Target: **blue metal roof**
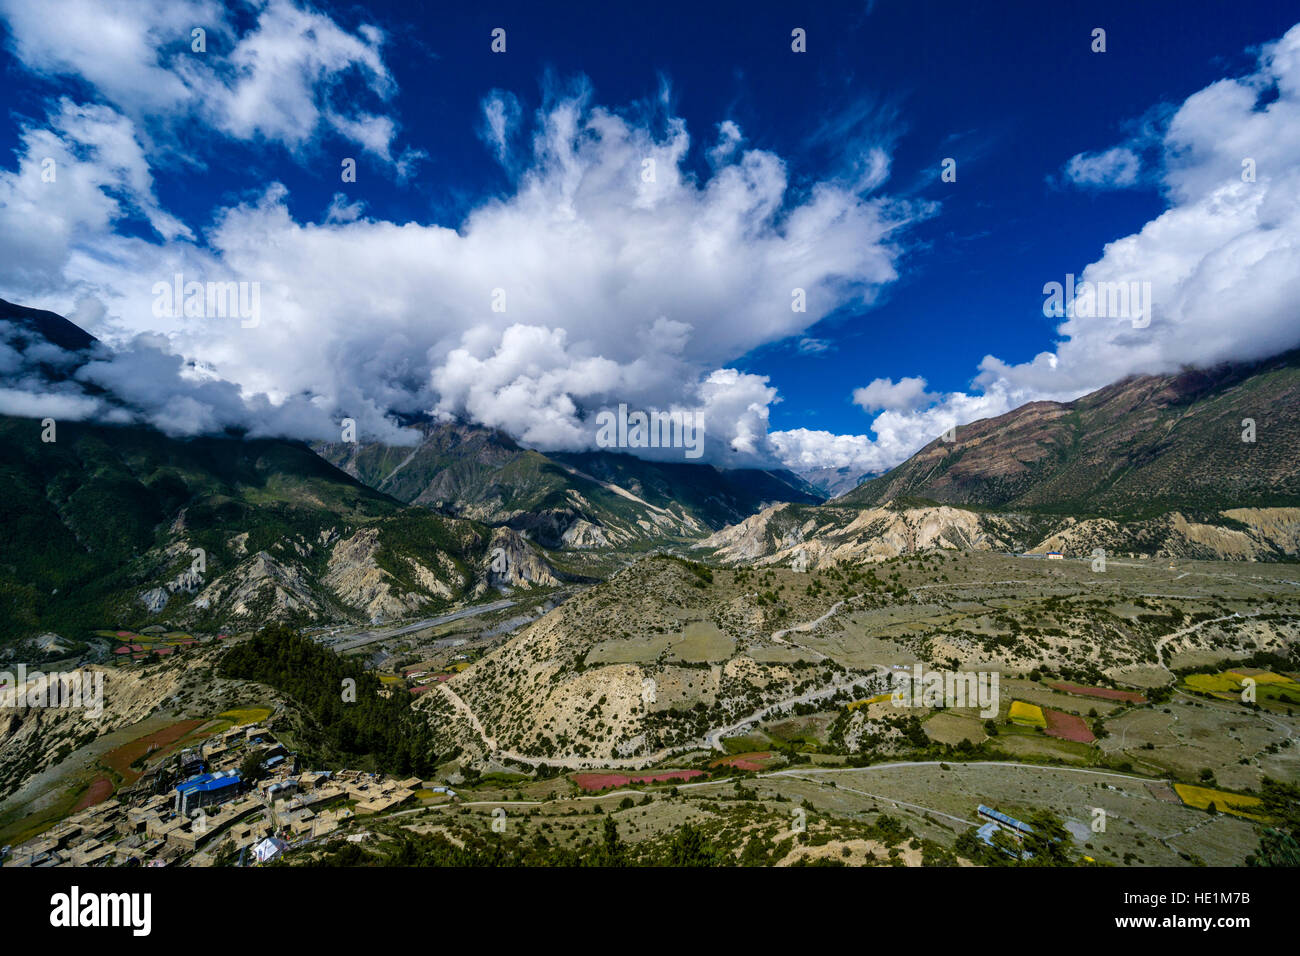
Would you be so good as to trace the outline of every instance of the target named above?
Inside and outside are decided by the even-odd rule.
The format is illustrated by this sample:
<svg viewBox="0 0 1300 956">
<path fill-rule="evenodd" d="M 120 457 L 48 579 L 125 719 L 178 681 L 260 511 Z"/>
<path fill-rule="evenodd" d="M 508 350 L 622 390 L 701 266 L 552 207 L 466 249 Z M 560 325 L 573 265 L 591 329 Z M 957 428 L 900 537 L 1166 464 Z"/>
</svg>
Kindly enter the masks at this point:
<svg viewBox="0 0 1300 956">
<path fill-rule="evenodd" d="M 176 785 L 176 790 L 184 795 L 196 791 L 203 792 L 212 792 L 241 784 L 241 779 L 237 771 L 228 770 L 212 774 L 203 774 L 192 778 Z"/>
<path fill-rule="evenodd" d="M 1032 826 L 1025 823 L 984 805 L 978 805 L 978 812 L 983 815 L 990 817 L 1003 824 L 1024 833 L 1034 833 Z"/>
</svg>

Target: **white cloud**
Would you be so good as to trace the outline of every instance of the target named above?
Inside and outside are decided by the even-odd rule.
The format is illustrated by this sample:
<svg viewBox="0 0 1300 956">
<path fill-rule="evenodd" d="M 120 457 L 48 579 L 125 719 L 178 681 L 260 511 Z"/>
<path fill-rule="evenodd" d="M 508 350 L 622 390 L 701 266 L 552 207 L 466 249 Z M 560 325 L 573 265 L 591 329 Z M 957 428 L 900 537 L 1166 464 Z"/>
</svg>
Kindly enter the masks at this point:
<svg viewBox="0 0 1300 956">
<path fill-rule="evenodd" d="M 717 167 L 723 165 L 731 160 L 743 140 L 743 135 L 740 128 L 734 121 L 726 120 L 718 125 L 718 138 L 716 144 L 708 150 L 707 156 L 712 166 Z"/>
<path fill-rule="evenodd" d="M 1074 316 L 1058 328 L 1063 340 L 1055 350 L 1056 366 L 1041 360 L 1011 367 L 990 356 L 983 363 L 977 385 L 1002 380 L 1038 391 L 1088 390 L 1133 373 L 1168 373 L 1182 366 L 1261 358 L 1300 345 L 1300 323 L 1295 322 L 1295 304 L 1300 298 L 1300 24 L 1262 51 L 1257 72 L 1244 78 L 1222 80 L 1190 96 L 1169 120 L 1162 144 L 1164 160 L 1162 184 L 1170 207 L 1136 233 L 1111 242 L 1079 278 L 1088 282 L 1150 283 L 1153 308 L 1149 326 L 1137 329 L 1129 318 Z M 1254 160 L 1255 182 L 1242 181 L 1245 159 Z M 1275 88 L 1278 98 L 1266 103 L 1260 96 Z"/>
<path fill-rule="evenodd" d="M 801 354 L 810 355 L 819 354 L 832 349 L 832 345 L 828 340 L 812 337 L 805 337 L 800 339 L 797 345 L 797 349 Z"/>
<path fill-rule="evenodd" d="M 331 103 L 331 91 L 350 71 L 359 74 L 372 92 L 382 99 L 390 97 L 396 87 L 381 57 L 382 33 L 373 27 L 363 28 L 358 37 L 345 32 L 327 16 L 298 7 L 287 0 L 272 0 L 261 9 L 255 28 L 239 38 L 227 59 L 234 81 L 222 81 L 215 72 L 200 71 L 192 59 L 187 73 L 218 128 L 239 139 L 268 138 L 299 150 L 313 137 L 319 126 L 326 125 L 380 158 L 391 159 L 389 148 L 396 132 L 392 119 L 355 109 L 350 113 Z"/>
<path fill-rule="evenodd" d="M 146 161 L 147 137 L 126 118 L 149 115 L 169 98 L 228 132 L 303 145 L 289 117 L 315 128 L 337 128 L 379 151 L 392 135 L 377 113 L 339 113 L 326 94 L 343 71 L 356 69 L 380 99 L 391 89 L 374 30 L 326 38 L 305 50 L 303 27 L 317 15 L 271 0 L 229 55 L 240 70 L 219 80 L 165 67 L 171 52 L 115 34 L 83 63 L 57 45 L 54 31 L 1 0 L 23 59 L 51 72 L 82 74 L 121 108 L 61 103 L 46 130 L 23 129 L 17 169 L 0 173 L 6 228 L 0 231 L 5 296 L 56 309 L 78 300 L 87 316 L 106 306 L 95 332 L 124 347 L 126 357 L 86 373 L 127 392 L 160 425 L 179 432 L 248 423 L 310 437 L 349 414 L 367 435 L 393 435 L 388 413 L 433 410 L 496 425 L 542 448 L 591 447 L 596 410 L 623 402 L 634 408 L 698 410 L 707 417 L 706 459 L 735 463 L 776 455 L 808 465 L 818 459 L 881 471 L 955 424 L 995 415 L 1035 398 L 1069 399 L 1129 373 L 1264 356 L 1300 343 L 1293 305 L 1300 295 L 1300 26 L 1265 49 L 1255 75 L 1215 84 L 1187 99 L 1164 127 L 1159 177 L 1170 208 L 1135 234 L 1108 244 L 1082 280 L 1151 282 L 1155 307 L 1150 325 L 1076 315 L 1061 323 L 1058 347 L 1020 365 L 986 356 L 970 393 L 932 394 L 922 378 L 880 379 L 854 392 L 854 401 L 875 412 L 870 437 L 797 430 L 768 434 L 769 409 L 779 396 L 770 381 L 727 367 L 734 357 L 805 332 L 838 308 L 870 304 L 897 276 L 900 232 L 934 208 L 874 194 L 890 167 L 884 150 L 862 147 L 849 173 L 791 191 L 780 156 L 750 148 L 733 122 L 720 125 L 706 179 L 691 172 L 689 131 L 668 113 L 635 119 L 591 104 L 589 91 L 551 100 L 526 123 L 502 93 L 484 101 L 483 136 L 516 183 L 510 195 L 481 204 L 456 228 L 365 219 L 359 205 L 336 199 L 318 224 L 293 218 L 283 185 L 216 213 L 202 245 L 158 205 Z M 259 282 L 262 320 L 253 328 L 215 317 L 153 316 L 152 287 L 177 273 L 197 282 Z M 69 163 L 66 192 L 40 194 L 39 162 L 54 149 Z M 146 218 L 165 241 L 118 234 L 113 226 L 129 212 Z M 191 102 L 207 82 L 220 84 L 209 103 Z M 790 309 L 794 288 L 806 290 L 807 312 Z M 1256 182 L 1241 181 L 1242 159 L 1254 160 Z M 1110 162 L 1112 180 L 1125 176 L 1123 159 Z M 147 22 L 171 23 L 160 4 Z M 505 311 L 492 310 L 497 289 L 504 291 Z"/>
<path fill-rule="evenodd" d="M 800 428 L 770 433 L 770 438 L 781 461 L 792 469 L 838 468 L 847 467 L 874 472 L 884 467 L 887 456 L 886 450 L 867 436 L 836 434 L 828 431 Z"/>
<path fill-rule="evenodd" d="M 869 385 L 853 390 L 853 402 L 869 412 L 880 410 L 911 411 L 931 403 L 936 397 L 926 391 L 926 379 L 919 377 L 903 377 L 896 384 L 891 378 L 876 378 Z"/>
<path fill-rule="evenodd" d="M 1122 188 L 1137 185 L 1142 162 L 1133 150 L 1125 146 L 1118 146 L 1099 153 L 1079 153 L 1072 157 L 1065 166 L 1065 175 L 1076 185 L 1098 188 Z"/>
<path fill-rule="evenodd" d="M 389 100 L 396 86 L 382 59 L 383 33 L 367 24 L 351 35 L 327 16 L 287 0 L 255 0 L 241 12 L 211 0 L 122 0 L 110 4 L 93 0 L 0 0 L 0 15 L 6 22 L 15 54 L 29 68 L 49 76 L 78 76 L 93 86 L 98 94 L 142 128 L 179 144 L 176 128 L 183 121 L 198 120 L 230 137 L 274 141 L 297 153 L 328 129 L 388 162 L 397 127 L 392 119 L 355 105 L 358 95 L 336 96 L 339 85 L 347 76 L 358 76 L 377 104 Z M 191 30 L 205 29 L 206 52 L 192 50 Z M 245 14 L 252 19 L 251 27 L 237 29 Z"/>
<path fill-rule="evenodd" d="M 160 244 L 113 234 L 107 216 L 56 264 L 65 288 L 108 305 L 98 334 L 123 343 L 142 331 L 166 335 L 170 350 L 234 384 L 246 405 L 262 394 L 272 405 L 308 396 L 315 407 L 356 418 L 362 431 L 385 428 L 387 412 L 434 410 L 500 427 L 541 448 L 591 447 L 596 410 L 625 403 L 634 408 L 698 410 L 707 417 L 706 455 L 722 460 L 771 460 L 765 432 L 776 390 L 763 379 L 725 367 L 737 355 L 799 334 L 837 308 L 873 301 L 880 287 L 894 281 L 898 231 L 931 208 L 862 193 L 833 181 L 791 194 L 782 160 L 768 151 L 736 149 L 702 181 L 685 169 L 690 139 L 682 120 L 667 115 L 635 121 L 592 104 L 582 91 L 550 102 L 533 118 L 531 157 L 517 171 L 514 194 L 476 207 L 458 229 L 364 219 L 358 206 L 336 196 L 320 223 L 298 222 L 289 211 L 285 187 L 273 184 L 261 197 L 217 211 L 204 245 L 183 241 Z M 152 287 L 179 274 L 188 282 L 258 282 L 262 321 L 250 329 L 231 319 L 154 315 Z M 806 290 L 807 312 L 792 311 L 792 289 Z M 201 429 L 205 420 L 196 412 L 176 419 Z M 217 395 L 212 423 L 229 420 Z M 647 157 L 656 161 L 653 182 L 642 175 Z M 500 288 L 505 311 L 491 308 Z"/>
<path fill-rule="evenodd" d="M 84 245 L 82 237 L 96 238 L 106 233 L 120 219 L 133 213 L 145 218 L 163 239 L 194 238 L 188 227 L 162 209 L 155 195 L 151 171 L 131 121 L 107 106 L 79 105 L 64 97 L 49 117 L 46 127 L 25 126 L 20 132 L 20 160 L 16 170 L 0 170 L 0 257 L 10 282 L 45 291 L 61 283 L 63 265 Z"/>
<path fill-rule="evenodd" d="M 515 165 L 511 156 L 512 142 L 519 129 L 522 113 L 519 101 L 512 93 L 497 90 L 483 100 L 483 123 L 480 129 L 480 136 L 492 151 L 499 163 L 511 169 Z"/>
<path fill-rule="evenodd" d="M 1159 183 L 1168 199 L 1168 209 L 1137 232 L 1109 243 L 1078 278 L 1080 282 L 1150 283 L 1153 306 L 1149 324 L 1138 328 L 1130 316 L 1094 316 L 1080 309 L 1057 328 L 1061 339 L 1054 351 L 1041 353 L 1029 362 L 1012 365 L 990 354 L 982 360 L 972 393 L 954 392 L 923 408 L 906 408 L 919 379 L 880 380 L 854 393 L 855 401 L 867 408 L 888 408 L 893 397 L 901 401 L 871 421 L 874 437 L 860 459 L 895 465 L 954 425 L 995 416 L 1034 400 L 1068 401 L 1131 374 L 1167 374 L 1183 367 L 1260 359 L 1300 346 L 1300 322 L 1296 322 L 1296 304 L 1300 299 L 1300 27 L 1262 49 L 1256 72 L 1243 78 L 1221 80 L 1187 98 L 1156 137 L 1162 158 Z M 1131 165 L 1121 149 L 1072 160 L 1085 182 L 1125 185 Z M 1243 181 L 1244 159 L 1256 174 L 1253 182 Z M 1062 281 L 1063 276 L 1044 276 L 1044 281 Z M 799 450 L 792 439 L 784 447 Z"/>
<path fill-rule="evenodd" d="M 332 224 L 353 222 L 360 218 L 364 211 L 365 203 L 361 200 L 349 202 L 347 194 L 338 191 L 332 197 L 325 215 L 325 221 Z"/>
</svg>

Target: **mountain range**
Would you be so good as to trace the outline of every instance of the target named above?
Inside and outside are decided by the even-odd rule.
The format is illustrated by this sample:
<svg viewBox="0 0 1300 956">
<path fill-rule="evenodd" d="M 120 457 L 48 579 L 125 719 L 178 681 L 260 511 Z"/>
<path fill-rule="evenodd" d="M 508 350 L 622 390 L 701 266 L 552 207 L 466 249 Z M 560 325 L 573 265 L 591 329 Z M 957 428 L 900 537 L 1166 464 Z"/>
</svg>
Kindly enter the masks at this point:
<svg viewBox="0 0 1300 956">
<path fill-rule="evenodd" d="M 1279 561 L 1300 554 L 1300 461 L 1294 452 L 1300 439 L 1300 353 L 1293 352 L 1262 362 L 1128 378 L 1067 403 L 1032 402 L 996 418 L 975 421 L 929 443 L 902 464 L 818 507 L 774 505 L 700 543 L 721 561 L 806 562 L 825 567 L 839 560 L 888 557 L 931 547 L 1091 554 L 1098 548 L 1113 554 Z"/>
<path fill-rule="evenodd" d="M 0 639 L 163 624 L 199 629 L 245 628 L 259 622 L 387 621 L 448 607 L 498 588 L 554 586 L 571 576 L 563 555 L 697 547 L 723 563 L 808 560 L 821 567 L 842 559 L 878 559 L 929 547 L 987 550 L 1062 550 L 1086 554 L 1097 546 L 1118 552 L 1275 560 L 1300 553 L 1300 415 L 1300 354 L 1292 353 L 1263 362 L 1126 379 L 1069 403 L 1033 402 L 1004 415 L 958 427 L 953 441 L 935 440 L 890 472 L 866 479 L 846 468 L 811 476 L 823 489 L 848 489 L 828 502 L 811 481 L 786 470 L 724 470 L 709 465 L 650 461 L 607 450 L 542 455 L 498 431 L 463 422 L 424 420 L 418 444 L 328 443 L 218 436 L 178 440 L 143 426 L 59 422 L 51 443 L 37 420 L 1 417 L 0 586 L 6 608 Z M 8 346 L 31 357 L 52 355 L 42 372 L 54 381 L 96 346 L 93 337 L 56 314 L 0 302 L 0 327 Z M 509 556 L 505 571 L 492 570 L 496 554 Z"/>
<path fill-rule="evenodd" d="M 604 451 L 546 455 L 523 448 L 502 432 L 462 423 L 422 423 L 423 440 L 413 448 L 372 443 L 333 443 L 314 446 L 321 456 L 364 483 L 405 503 L 517 529 L 548 548 L 637 547 L 673 539 L 693 539 L 743 518 L 774 502 L 816 503 L 825 498 L 790 472 L 753 469 L 720 469 L 711 465 L 648 461 L 630 455 Z"/>
</svg>

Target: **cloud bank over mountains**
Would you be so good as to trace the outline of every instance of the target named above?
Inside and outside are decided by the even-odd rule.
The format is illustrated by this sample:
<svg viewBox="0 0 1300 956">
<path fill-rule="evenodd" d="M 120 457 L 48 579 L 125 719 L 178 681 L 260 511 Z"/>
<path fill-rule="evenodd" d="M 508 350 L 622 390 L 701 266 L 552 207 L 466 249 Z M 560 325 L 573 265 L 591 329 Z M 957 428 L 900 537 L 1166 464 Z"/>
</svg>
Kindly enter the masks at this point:
<svg viewBox="0 0 1300 956">
<path fill-rule="evenodd" d="M 341 417 L 355 418 L 362 438 L 408 442 L 393 414 L 453 416 L 500 428 L 541 451 L 593 447 L 598 410 L 615 406 L 701 413 L 707 430 L 704 460 L 730 465 L 775 463 L 885 470 L 951 426 L 1041 398 L 1069 399 L 1127 374 L 1269 354 L 1300 343 L 1294 309 L 1300 276 L 1300 26 L 1263 50 L 1256 73 L 1200 90 L 1174 111 L 1162 135 L 1160 181 L 1169 209 L 1137 233 L 1108 244 L 1081 280 L 1151 282 L 1154 308 L 1149 327 L 1137 329 L 1126 319 L 1067 317 L 1056 349 L 1018 366 L 985 356 L 968 392 L 936 394 L 918 374 L 870 382 L 853 393 L 872 435 L 768 428 L 781 384 L 730 365 L 758 347 L 787 340 L 833 347 L 807 334 L 821 319 L 846 309 L 866 310 L 898 277 L 912 224 L 943 213 L 935 204 L 884 192 L 891 162 L 885 144 L 809 185 L 793 176 L 781 156 L 748 145 L 741 125 L 722 117 L 713 129 L 688 131 L 667 97 L 618 109 L 598 104 L 583 82 L 550 93 L 532 113 L 508 90 L 485 94 L 477 133 L 512 185 L 504 195 L 483 199 L 456 225 L 376 220 L 346 183 L 315 222 L 294 217 L 288 187 L 277 182 L 213 208 L 207 223 L 184 222 L 157 198 L 155 169 L 200 161 L 183 153 L 193 132 L 270 144 L 301 163 L 324 132 L 354 143 L 401 179 L 423 154 L 402 142 L 382 30 L 365 24 L 350 33 L 322 14 L 279 0 L 253 5 L 239 25 L 216 4 L 144 2 L 109 8 L 67 0 L 38 18 L 29 4 L 0 1 L 12 49 L 29 71 L 83 83 L 88 95 L 51 95 L 44 118 L 21 120 L 16 160 L 0 172 L 0 296 L 65 313 L 113 347 L 76 374 L 124 397 L 144 420 L 179 435 L 232 427 L 305 438 L 336 438 Z M 257 283 L 257 318 L 158 308 L 157 287 L 177 277 L 202 284 Z M 17 358 L 7 362 L 0 412 L 36 415 L 43 394 L 56 418 L 109 415 L 94 397 L 29 389 Z M 1139 148 L 1099 144 L 1100 152 L 1063 161 L 1067 178 L 1088 189 L 1129 188 Z M 206 58 L 189 55 L 193 24 L 210 23 Z M 1254 160 L 1254 182 L 1242 181 L 1242 159 Z M 44 181 L 45 160 L 53 158 L 57 179 Z"/>
<path fill-rule="evenodd" d="M 1169 373 L 1184 367 L 1260 359 L 1300 346 L 1300 24 L 1261 49 L 1254 73 L 1219 81 L 1189 96 L 1149 138 L 1067 160 L 1063 172 L 1082 188 L 1128 188 L 1138 179 L 1137 155 L 1154 150 L 1160 167 L 1153 172 L 1168 209 L 1137 232 L 1106 244 L 1099 258 L 1078 271 L 1080 283 L 1150 283 L 1152 308 L 1146 326 L 1125 315 L 1091 315 L 1094 310 L 1078 309 L 1059 325 L 1057 348 L 1015 365 L 988 354 L 981 362 L 970 391 L 951 393 L 919 408 L 910 399 L 922 379 L 879 380 L 855 392 L 854 401 L 868 410 L 882 409 L 872 423 L 873 439 L 861 441 L 853 465 L 875 471 L 894 465 L 954 425 L 1001 414 L 1033 400 L 1068 401 L 1129 375 Z M 816 457 L 844 447 L 843 437 L 821 432 L 786 433 L 785 449 Z M 1043 282 L 1063 282 L 1063 276 L 1043 276 Z"/>
</svg>

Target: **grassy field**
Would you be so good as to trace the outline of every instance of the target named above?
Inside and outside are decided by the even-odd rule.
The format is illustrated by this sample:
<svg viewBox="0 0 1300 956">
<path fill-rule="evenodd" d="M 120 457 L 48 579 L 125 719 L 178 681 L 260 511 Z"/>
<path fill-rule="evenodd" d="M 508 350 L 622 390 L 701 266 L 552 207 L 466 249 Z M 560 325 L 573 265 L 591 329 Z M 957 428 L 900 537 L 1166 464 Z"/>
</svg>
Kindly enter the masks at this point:
<svg viewBox="0 0 1300 956">
<path fill-rule="evenodd" d="M 727 660 L 735 650 L 735 641 L 713 623 L 696 621 L 686 625 L 680 637 L 672 646 L 672 653 L 679 659 L 690 662 L 712 662 Z"/>
<path fill-rule="evenodd" d="M 1290 676 L 1260 670 L 1249 669 L 1245 670 L 1229 670 L 1212 673 L 1190 674 L 1183 679 L 1183 686 L 1196 693 L 1206 694 L 1225 701 L 1244 701 L 1248 680 L 1254 681 L 1253 690 L 1256 704 L 1271 709 L 1286 709 L 1300 706 L 1300 684 Z"/>
<path fill-rule="evenodd" d="M 228 721 L 231 726 L 241 726 L 263 722 L 271 715 L 272 711 L 270 707 L 252 706 L 228 710 L 218 715 L 218 719 Z"/>
<path fill-rule="evenodd" d="M 1213 805 L 1218 811 L 1255 819 L 1262 819 L 1259 815 L 1249 811 L 1260 806 L 1262 800 L 1252 796 L 1232 793 L 1215 789 L 1180 783 L 1175 783 L 1174 790 L 1186 805 L 1204 810 Z"/>
</svg>

